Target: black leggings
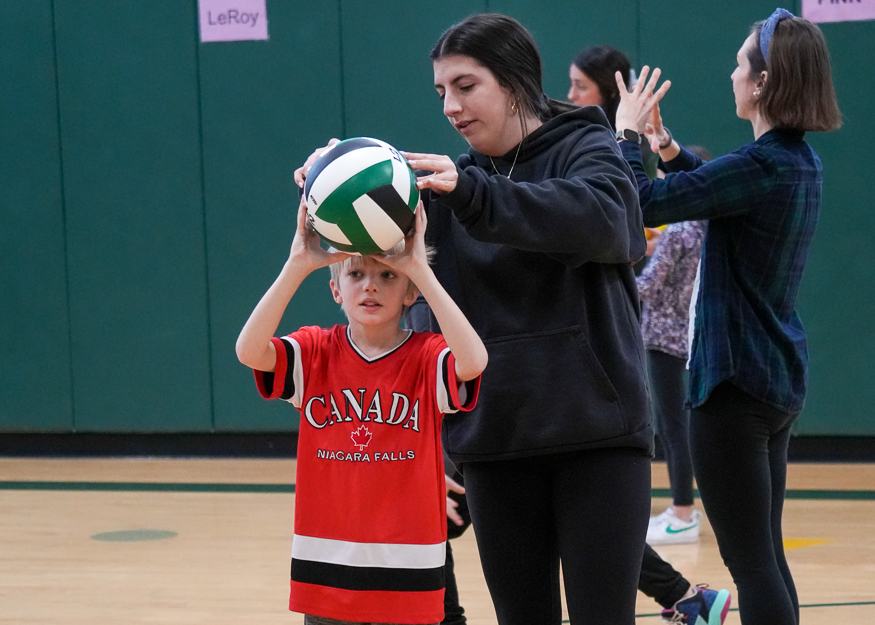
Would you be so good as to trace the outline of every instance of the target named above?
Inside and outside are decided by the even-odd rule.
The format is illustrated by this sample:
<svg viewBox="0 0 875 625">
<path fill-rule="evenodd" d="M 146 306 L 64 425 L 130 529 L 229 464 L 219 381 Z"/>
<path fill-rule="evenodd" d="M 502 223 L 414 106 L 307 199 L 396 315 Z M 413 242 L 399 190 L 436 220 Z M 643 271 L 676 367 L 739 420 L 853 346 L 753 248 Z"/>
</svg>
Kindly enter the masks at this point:
<svg viewBox="0 0 875 625">
<path fill-rule="evenodd" d="M 689 447 L 689 412 L 684 406 L 687 394 L 687 381 L 686 360 L 657 350 L 650 349 L 646 351 L 648 376 L 650 382 L 654 419 L 654 428 L 661 440 L 667 464 L 673 506 L 692 506 L 694 502 L 693 497 L 693 473 Z"/>
<path fill-rule="evenodd" d="M 646 451 L 633 449 L 604 449 L 541 456 L 527 459 L 466 463 L 463 467 L 465 485 L 484 573 L 500 625 L 558 625 L 562 619 L 559 574 L 561 560 L 570 621 L 576 625 L 604 622 L 606 609 L 615 625 L 635 624 L 635 603 L 650 507 L 650 459 Z"/>
<path fill-rule="evenodd" d="M 721 555 L 738 589 L 738 603 L 742 624 L 747 625 L 799 625 L 799 608 L 796 590 L 784 553 L 782 539 L 782 514 L 786 488 L 787 456 L 791 426 L 797 415 L 784 413 L 752 398 L 729 383 L 723 383 L 714 389 L 706 403 L 691 412 L 690 447 L 701 500 L 716 536 Z"/>
</svg>

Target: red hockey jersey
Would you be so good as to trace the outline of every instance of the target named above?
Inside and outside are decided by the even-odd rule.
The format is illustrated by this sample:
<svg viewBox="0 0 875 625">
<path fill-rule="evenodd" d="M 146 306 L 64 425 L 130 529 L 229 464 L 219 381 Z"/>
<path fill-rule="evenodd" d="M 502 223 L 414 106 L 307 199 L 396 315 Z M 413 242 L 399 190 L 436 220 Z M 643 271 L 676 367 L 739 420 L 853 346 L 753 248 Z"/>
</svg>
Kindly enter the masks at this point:
<svg viewBox="0 0 875 625">
<path fill-rule="evenodd" d="M 455 361 L 442 336 L 429 333 L 411 333 L 396 349 L 370 360 L 356 348 L 345 325 L 332 328 L 306 327 L 286 337 L 273 339 L 277 354 L 275 373 L 255 372 L 258 389 L 265 398 L 285 398 L 301 411 L 297 461 L 295 526 L 292 550 L 290 609 L 301 613 L 357 622 L 434 623 L 442 621 L 446 530 L 446 505 L 440 429 L 442 414 L 473 409 L 479 388 L 479 378 L 461 386 L 455 377 Z"/>
</svg>

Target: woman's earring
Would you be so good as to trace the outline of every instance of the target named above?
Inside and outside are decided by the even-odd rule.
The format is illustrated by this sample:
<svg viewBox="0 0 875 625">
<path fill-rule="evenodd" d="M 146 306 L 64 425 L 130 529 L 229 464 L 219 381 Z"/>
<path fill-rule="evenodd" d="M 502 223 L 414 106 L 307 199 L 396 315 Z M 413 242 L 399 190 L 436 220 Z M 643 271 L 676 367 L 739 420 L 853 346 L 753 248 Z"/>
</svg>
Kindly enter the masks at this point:
<svg viewBox="0 0 875 625">
<path fill-rule="evenodd" d="M 516 114 L 517 110 L 517 103 L 516 101 L 512 104 L 511 109 L 512 113 L 515 114 Z"/>
</svg>

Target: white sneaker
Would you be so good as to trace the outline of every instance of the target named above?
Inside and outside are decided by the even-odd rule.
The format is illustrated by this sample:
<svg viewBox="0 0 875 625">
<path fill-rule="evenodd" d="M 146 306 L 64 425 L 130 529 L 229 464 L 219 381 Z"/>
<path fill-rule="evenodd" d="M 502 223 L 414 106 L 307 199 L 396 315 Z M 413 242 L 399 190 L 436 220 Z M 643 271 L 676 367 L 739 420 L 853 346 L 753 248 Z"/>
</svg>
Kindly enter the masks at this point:
<svg viewBox="0 0 875 625">
<path fill-rule="evenodd" d="M 682 520 L 675 515 L 671 506 L 661 514 L 650 518 L 646 539 L 647 543 L 652 545 L 692 543 L 698 541 L 700 535 L 701 521 L 701 511 L 693 510 L 690 522 Z"/>
</svg>

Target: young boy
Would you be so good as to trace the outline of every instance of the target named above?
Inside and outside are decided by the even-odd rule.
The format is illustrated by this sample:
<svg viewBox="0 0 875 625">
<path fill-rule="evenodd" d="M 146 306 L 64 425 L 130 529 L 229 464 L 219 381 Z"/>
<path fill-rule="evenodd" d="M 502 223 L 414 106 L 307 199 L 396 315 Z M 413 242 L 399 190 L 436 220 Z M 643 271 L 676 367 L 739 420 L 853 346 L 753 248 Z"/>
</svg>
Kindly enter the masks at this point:
<svg viewBox="0 0 875 625">
<path fill-rule="evenodd" d="M 292 549 L 290 609 L 305 614 L 306 625 L 340 622 L 425 624 L 441 622 L 443 614 L 446 515 L 445 488 L 440 429 L 442 414 L 473 409 L 479 388 L 479 377 L 487 362 L 485 346 L 462 313 L 438 282 L 428 264 L 424 240 L 426 217 L 421 205 L 417 208 L 415 233 L 406 239 L 402 253 L 361 258 L 324 250 L 306 221 L 306 210 L 302 204 L 290 255 L 277 279 L 257 305 L 237 340 L 237 355 L 242 363 L 254 369 L 259 392 L 267 399 L 283 398 L 301 410 L 297 463 L 295 527 Z M 331 264 L 331 292 L 347 316 L 348 325 L 331 328 L 305 327 L 284 338 L 273 337 L 287 305 L 307 274 Z M 422 292 L 442 328 L 443 336 L 400 329 L 402 313 Z"/>
</svg>

